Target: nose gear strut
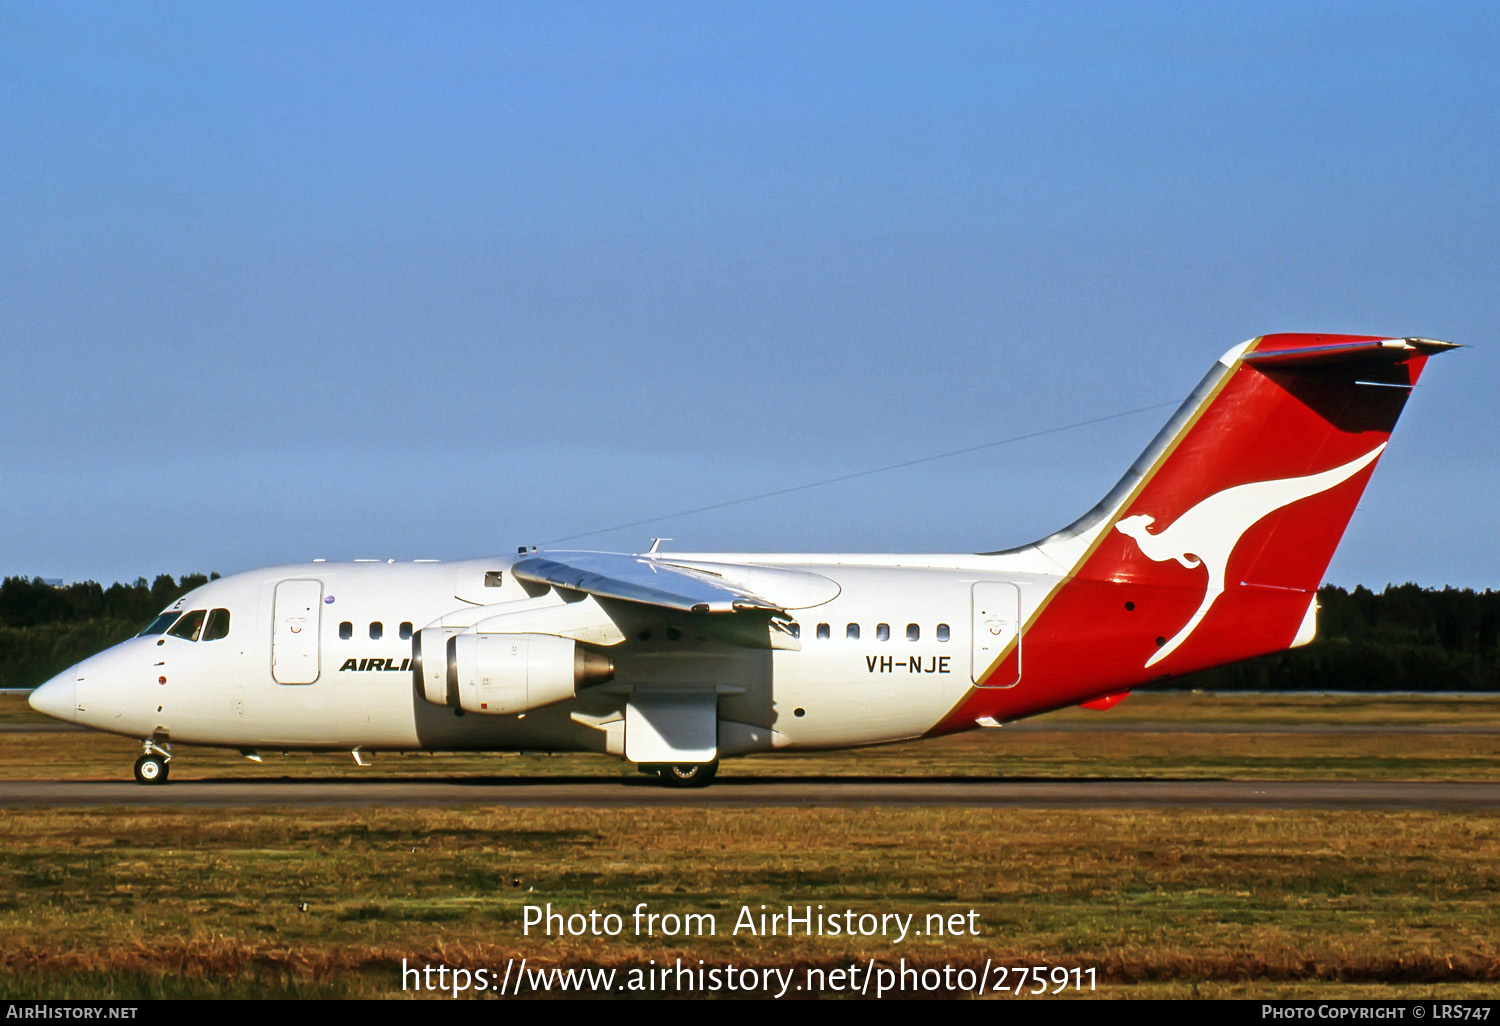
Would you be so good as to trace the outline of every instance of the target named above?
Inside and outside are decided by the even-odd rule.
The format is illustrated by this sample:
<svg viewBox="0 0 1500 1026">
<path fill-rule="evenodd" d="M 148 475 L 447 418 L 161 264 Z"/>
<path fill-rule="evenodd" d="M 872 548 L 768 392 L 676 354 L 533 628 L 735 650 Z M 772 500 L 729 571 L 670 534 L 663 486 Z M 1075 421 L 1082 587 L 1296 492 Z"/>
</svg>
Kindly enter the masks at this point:
<svg viewBox="0 0 1500 1026">
<path fill-rule="evenodd" d="M 137 782 L 143 784 L 163 784 L 168 780 L 169 766 L 172 757 L 169 746 L 164 748 L 152 738 L 148 738 L 143 741 L 143 753 L 134 763 L 134 775 Z"/>
</svg>

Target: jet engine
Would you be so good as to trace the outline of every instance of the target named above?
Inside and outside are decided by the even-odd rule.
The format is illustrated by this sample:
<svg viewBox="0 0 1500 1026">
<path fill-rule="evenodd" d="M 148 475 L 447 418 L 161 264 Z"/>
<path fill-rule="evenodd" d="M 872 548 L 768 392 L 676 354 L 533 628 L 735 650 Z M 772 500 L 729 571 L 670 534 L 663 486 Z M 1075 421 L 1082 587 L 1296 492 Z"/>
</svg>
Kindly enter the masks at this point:
<svg viewBox="0 0 1500 1026">
<path fill-rule="evenodd" d="M 496 715 L 517 714 L 573 697 L 581 688 L 610 681 L 614 673 L 613 660 L 568 638 L 538 633 L 485 633 L 441 627 L 428 627 L 414 635 L 414 673 L 424 698 L 435 704 L 459 707 L 469 712 Z M 447 658 L 433 660 L 432 655 L 441 651 Z"/>
</svg>

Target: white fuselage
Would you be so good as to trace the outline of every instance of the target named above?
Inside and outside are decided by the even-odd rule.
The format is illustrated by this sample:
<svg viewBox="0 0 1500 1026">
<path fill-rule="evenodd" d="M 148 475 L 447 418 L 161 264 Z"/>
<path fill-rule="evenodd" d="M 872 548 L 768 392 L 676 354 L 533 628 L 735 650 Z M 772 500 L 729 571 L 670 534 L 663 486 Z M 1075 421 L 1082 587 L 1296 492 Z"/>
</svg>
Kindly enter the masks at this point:
<svg viewBox="0 0 1500 1026">
<path fill-rule="evenodd" d="M 572 596 L 522 587 L 505 558 L 441 563 L 319 562 L 253 571 L 213 581 L 173 603 L 176 610 L 229 610 L 231 627 L 221 639 L 197 641 L 168 634 L 139 636 L 86 660 L 53 681 L 72 690 L 70 720 L 105 731 L 193 744 L 281 749 L 602 751 L 621 754 L 618 725 L 626 698 L 635 687 L 717 686 L 721 755 L 787 748 L 828 748 L 899 740 L 927 733 L 960 702 L 1016 629 L 1025 609 L 1034 608 L 1062 577 L 1024 569 L 1044 561 L 1024 556 L 817 556 L 672 554 L 673 562 L 711 566 L 793 567 L 830 583 L 811 606 L 787 610 L 796 627 L 766 644 L 734 638 L 721 627 L 729 618 L 677 613 L 626 603 L 589 603 L 569 625 L 555 626 Z M 539 607 L 554 618 L 551 629 L 600 646 L 615 660 L 613 680 L 569 698 L 515 715 L 480 715 L 429 703 L 414 689 L 409 634 L 427 626 Z M 277 587 L 288 581 L 317 582 L 318 608 L 296 642 L 316 664 L 309 683 L 279 683 L 277 670 Z"/>
</svg>

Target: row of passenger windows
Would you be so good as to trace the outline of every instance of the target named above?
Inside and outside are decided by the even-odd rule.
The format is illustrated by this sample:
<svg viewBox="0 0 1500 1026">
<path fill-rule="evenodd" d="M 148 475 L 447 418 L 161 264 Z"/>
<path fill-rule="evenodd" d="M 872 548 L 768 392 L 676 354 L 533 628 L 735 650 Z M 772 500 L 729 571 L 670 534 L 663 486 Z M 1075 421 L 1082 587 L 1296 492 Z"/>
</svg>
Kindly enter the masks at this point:
<svg viewBox="0 0 1500 1026">
<path fill-rule="evenodd" d="M 169 612 L 161 614 L 142 631 L 139 636 L 167 634 L 190 641 L 214 641 L 226 637 L 229 631 L 230 611 L 220 608 L 211 610 L 194 610 L 183 613 Z"/>
<path fill-rule="evenodd" d="M 383 638 L 384 630 L 382 622 L 374 621 L 369 624 L 368 633 L 370 640 L 379 640 Z M 350 640 L 353 636 L 353 624 L 347 620 L 339 624 L 339 637 L 343 640 Z M 402 622 L 399 626 L 399 637 L 403 640 L 409 640 L 413 632 L 413 626 L 411 622 Z"/>
<path fill-rule="evenodd" d="M 878 623 L 875 629 L 875 639 L 882 642 L 891 640 L 891 627 L 885 623 Z M 371 640 L 381 640 L 384 633 L 383 622 L 374 621 L 369 624 L 368 635 Z M 938 642 L 949 642 L 951 634 L 949 624 L 941 623 L 936 626 L 935 636 Z M 921 626 L 913 623 L 906 625 L 906 640 L 917 643 L 921 637 Z M 847 623 L 844 636 L 850 640 L 860 640 L 862 627 L 857 623 Z M 353 624 L 347 620 L 339 624 L 339 637 L 343 640 L 350 640 L 353 636 Z M 816 637 L 820 640 L 828 640 L 831 636 L 831 626 L 827 622 L 816 625 Z M 414 627 L 411 622 L 402 622 L 399 626 L 399 637 L 403 640 L 410 640 Z M 789 626 L 792 637 L 801 638 L 801 625 L 794 622 Z M 227 630 L 227 611 L 223 611 Z"/>
<path fill-rule="evenodd" d="M 878 623 L 875 629 L 875 639 L 882 642 L 889 641 L 891 637 L 891 627 L 885 623 Z M 936 626 L 936 640 L 940 642 L 949 642 L 951 634 L 949 624 L 941 623 Z M 845 637 L 850 640 L 859 640 L 861 636 L 861 626 L 857 623 L 847 623 L 845 630 Z M 913 642 L 919 641 L 921 637 L 921 629 L 918 624 L 912 623 L 906 626 L 906 640 Z M 828 640 L 831 636 L 831 626 L 827 623 L 821 623 L 816 626 L 816 636 L 818 640 Z M 800 638 L 801 625 L 795 622 L 790 625 L 790 631 L 793 637 Z"/>
<path fill-rule="evenodd" d="M 212 641 L 227 637 L 231 615 L 227 609 L 215 609 L 210 611 L 195 610 L 180 614 L 172 612 L 162 614 L 143 630 L 140 636 L 166 634 L 193 641 Z M 385 634 L 382 621 L 371 621 L 368 627 L 369 640 L 381 640 Z M 887 623 L 878 623 L 875 629 L 875 639 L 882 642 L 890 641 L 891 629 Z M 906 626 L 906 640 L 917 643 L 921 637 L 921 627 L 912 622 Z M 860 640 L 862 627 L 857 623 L 847 623 L 844 636 L 850 640 Z M 354 627 L 351 621 L 342 621 L 339 626 L 339 637 L 343 640 L 352 640 Z M 936 640 L 943 643 L 950 641 L 950 626 L 944 622 L 936 626 Z M 832 630 L 829 623 L 818 623 L 815 632 L 818 640 L 830 640 Z M 409 640 L 413 632 L 412 622 L 404 621 L 399 624 L 398 632 L 401 640 Z M 801 639 L 801 625 L 794 622 L 789 626 L 792 636 Z"/>
</svg>

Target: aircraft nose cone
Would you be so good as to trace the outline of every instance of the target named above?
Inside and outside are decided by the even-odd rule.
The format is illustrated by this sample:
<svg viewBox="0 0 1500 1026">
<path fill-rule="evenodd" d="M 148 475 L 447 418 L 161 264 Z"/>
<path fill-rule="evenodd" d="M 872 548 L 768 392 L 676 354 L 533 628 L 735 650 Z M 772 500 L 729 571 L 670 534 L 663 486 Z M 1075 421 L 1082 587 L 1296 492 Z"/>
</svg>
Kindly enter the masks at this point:
<svg viewBox="0 0 1500 1026">
<path fill-rule="evenodd" d="M 32 708 L 47 715 L 64 720 L 73 720 L 76 713 L 76 683 L 71 669 L 36 688 L 29 697 L 29 703 Z"/>
</svg>

